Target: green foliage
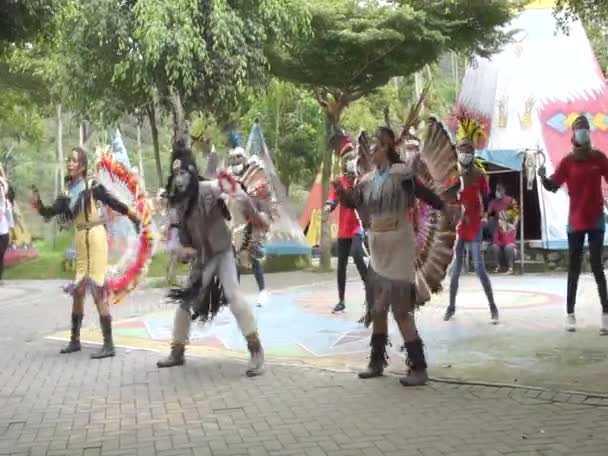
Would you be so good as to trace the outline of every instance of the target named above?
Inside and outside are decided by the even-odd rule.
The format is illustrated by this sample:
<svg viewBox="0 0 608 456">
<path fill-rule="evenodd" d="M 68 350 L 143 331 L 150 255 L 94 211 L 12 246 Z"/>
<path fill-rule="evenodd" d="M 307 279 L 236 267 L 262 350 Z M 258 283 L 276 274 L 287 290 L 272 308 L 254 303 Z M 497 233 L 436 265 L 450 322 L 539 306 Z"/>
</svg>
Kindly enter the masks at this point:
<svg viewBox="0 0 608 456">
<path fill-rule="evenodd" d="M 48 0 L 29 0 L 25 1 L 5 0 L 0 0 L 0 52 L 9 45 L 31 39 L 43 31 L 47 21 L 53 14 L 54 1 Z"/>
<path fill-rule="evenodd" d="M 35 242 L 35 246 L 39 253 L 38 257 L 6 268 L 5 273 L 5 278 L 11 280 L 30 280 L 57 279 L 72 280 L 75 272 L 65 271 L 63 267 L 64 251 L 71 247 L 73 239 L 73 232 L 62 232 L 57 238 L 54 248 L 50 240 Z M 149 267 L 147 277 L 152 278 L 165 277 L 169 260 L 166 252 L 159 252 L 152 260 Z M 179 264 L 177 270 L 178 274 L 183 274 L 187 272 L 187 266 Z"/>
<path fill-rule="evenodd" d="M 299 184 L 309 188 L 319 170 L 321 155 L 324 145 L 324 126 L 322 113 L 315 99 L 307 92 L 298 88 L 292 84 L 273 80 L 267 89 L 251 97 L 249 101 L 249 108 L 241 120 L 241 130 L 248 132 L 256 119 L 260 122 L 274 162 L 281 180 L 288 190 L 292 184 Z"/>
<path fill-rule="evenodd" d="M 584 23 L 589 24 L 593 23 L 598 24 L 604 24 L 608 14 L 608 0 L 556 0 L 555 15 L 560 26 L 566 30 L 571 22 L 580 18 Z"/>
<path fill-rule="evenodd" d="M 388 82 L 393 76 L 409 76 L 434 61 L 446 50 L 465 51 L 488 56 L 509 37 L 497 27 L 508 22 L 513 14 L 512 6 L 502 0 L 490 0 L 483 2 L 471 2 L 467 0 L 439 1 L 417 0 L 393 2 L 389 5 L 370 4 L 348 0 L 326 2 L 316 2 L 312 9 L 311 26 L 314 38 L 294 44 L 287 49 L 277 49 L 271 56 L 272 68 L 279 77 L 314 88 L 321 102 L 327 104 L 329 95 L 344 106 Z"/>
</svg>

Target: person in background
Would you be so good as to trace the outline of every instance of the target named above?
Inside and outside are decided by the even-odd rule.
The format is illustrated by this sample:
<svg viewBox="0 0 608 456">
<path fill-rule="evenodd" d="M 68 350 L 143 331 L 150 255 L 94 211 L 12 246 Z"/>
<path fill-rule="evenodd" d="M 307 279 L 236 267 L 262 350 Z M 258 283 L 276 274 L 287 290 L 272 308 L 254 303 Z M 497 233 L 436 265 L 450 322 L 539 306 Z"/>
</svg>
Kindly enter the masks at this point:
<svg viewBox="0 0 608 456">
<path fill-rule="evenodd" d="M 14 226 L 14 222 L 12 205 L 13 195 L 8 181 L 1 177 L 0 178 L 0 284 L 2 284 L 4 268 L 4 257 L 9 245 L 9 235 L 10 231 Z"/>
<path fill-rule="evenodd" d="M 337 208 L 339 211 L 337 249 L 338 262 L 337 269 L 337 280 L 339 301 L 332 310 L 333 313 L 342 312 L 346 310 L 345 299 L 346 272 L 349 256 L 352 256 L 362 281 L 365 285 L 367 273 L 367 266 L 364 259 L 363 243 L 364 239 L 364 233 L 355 209 L 340 204 L 335 186 L 332 186 L 324 209 L 328 214 Z M 350 189 L 354 184 L 356 175 L 355 158 L 352 141 L 345 135 L 337 139 L 336 147 L 342 163 L 342 175 L 338 179 L 344 189 Z M 360 321 L 364 323 L 365 315 Z"/>
<path fill-rule="evenodd" d="M 596 282 L 602 310 L 600 335 L 608 335 L 608 297 L 606 281 L 602 259 L 605 230 L 604 201 L 602 190 L 602 179 L 608 183 L 608 158 L 600 151 L 592 148 L 590 136 L 590 125 L 586 116 L 581 115 L 573 122 L 572 152 L 562 159 L 553 175 L 547 178 L 544 166 L 538 169 L 544 189 L 555 193 L 566 183 L 569 195 L 568 236 L 569 256 L 567 287 L 567 313 L 566 328 L 570 333 L 576 330 L 575 306 L 577 289 L 581 268 L 584 244 L 587 237 L 589 245 L 591 268 Z"/>
<path fill-rule="evenodd" d="M 512 197 L 507 195 L 505 187 L 501 182 L 496 185 L 495 197 L 490 203 L 488 207 L 488 214 L 493 223 L 493 241 L 492 248 L 496 261 L 496 268 L 495 272 L 505 271 L 509 274 L 513 274 L 513 270 L 516 251 L 516 245 L 517 225 L 519 218 L 519 208 L 516 200 Z"/>
<path fill-rule="evenodd" d="M 481 250 L 482 220 L 484 216 L 484 199 L 489 193 L 489 187 L 483 172 L 474 164 L 474 143 L 469 140 L 463 140 L 458 146 L 459 159 L 462 169 L 462 188 L 459 196 L 459 200 L 464 212 L 458 228 L 458 236 L 455 248 L 455 257 L 451 272 L 449 304 L 443 319 L 448 322 L 454 315 L 456 310 L 456 299 L 460 277 L 465 257 L 465 246 L 470 246 L 475 270 L 480 280 L 489 303 L 492 324 L 497 324 L 499 319 L 499 313 L 494 300 L 492 286 L 486 270 Z"/>
</svg>

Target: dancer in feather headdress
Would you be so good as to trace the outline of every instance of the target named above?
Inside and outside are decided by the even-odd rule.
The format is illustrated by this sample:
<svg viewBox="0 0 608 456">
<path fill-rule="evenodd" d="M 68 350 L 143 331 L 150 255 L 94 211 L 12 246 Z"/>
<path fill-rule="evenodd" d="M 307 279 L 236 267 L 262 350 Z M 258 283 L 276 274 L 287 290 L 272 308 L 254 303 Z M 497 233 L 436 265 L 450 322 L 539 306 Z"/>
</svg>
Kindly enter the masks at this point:
<svg viewBox="0 0 608 456">
<path fill-rule="evenodd" d="M 489 186 L 483 169 L 479 167 L 475 160 L 475 145 L 484 134 L 483 130 L 472 118 L 464 116 L 458 120 L 460 125 L 458 131 L 460 141 L 458 145 L 459 161 L 462 170 L 461 172 L 462 188 L 459 195 L 459 202 L 465 211 L 458 229 L 458 238 L 455 251 L 455 258 L 451 274 L 449 304 L 443 319 L 448 322 L 454 315 L 456 310 L 456 298 L 460 276 L 465 258 L 465 248 L 469 247 L 472 253 L 475 270 L 480 280 L 487 298 L 490 310 L 492 324 L 498 324 L 499 314 L 495 303 L 490 279 L 485 267 L 484 260 L 481 252 L 482 222 L 485 216 L 489 193 Z"/>
<path fill-rule="evenodd" d="M 218 179 L 208 180 L 200 178 L 197 167 L 189 150 L 178 147 L 172 165 L 172 175 L 169 182 L 170 194 L 169 206 L 174 210 L 175 221 L 179 232 L 180 249 L 178 254 L 182 260 L 193 262 L 186 289 L 171 290 L 170 297 L 179 302 L 175 317 L 171 353 L 167 358 L 158 362 L 158 367 L 170 367 L 185 364 L 184 353 L 189 335 L 193 312 L 197 314 L 213 314 L 215 309 L 209 309 L 209 290 L 215 275 L 221 281 L 224 298 L 230 308 L 247 343 L 251 358 L 246 372 L 249 377 L 262 374 L 264 358 L 263 350 L 258 336 L 256 320 L 243 296 L 239 286 L 231 232 L 227 223 L 231 216 L 225 203 L 225 198 L 230 197 L 239 201 L 244 212 L 258 223 L 265 224 L 270 223 L 263 214 L 259 213 L 233 177 L 226 173 L 219 173 Z"/>
<path fill-rule="evenodd" d="M 266 215 L 270 221 L 273 217 L 273 206 L 268 178 L 261 161 L 254 156 L 250 157 L 246 150 L 239 145 L 238 135 L 233 131 L 230 137 L 231 148 L 229 152 L 227 162 L 229 172 L 236 178 L 243 189 L 249 196 L 257 211 Z M 261 307 L 267 303 L 269 296 L 265 286 L 264 272 L 262 264 L 264 253 L 263 249 L 269 226 L 259 224 L 251 217 L 241 223 L 234 222 L 233 233 L 238 240 L 236 247 L 240 265 L 244 267 L 251 267 L 259 292 L 256 306 Z"/>
<path fill-rule="evenodd" d="M 38 191 L 34 188 L 32 204 L 46 220 L 57 217 L 64 223 L 72 223 L 75 229 L 76 263 L 76 279 L 66 290 L 72 297 L 72 323 L 70 343 L 60 351 L 64 354 L 81 351 L 80 332 L 84 310 L 85 292 L 90 291 L 98 311 L 103 337 L 103 345 L 99 351 L 92 354 L 91 358 L 97 359 L 114 356 L 115 352 L 113 343 L 109 295 L 111 291 L 108 274 L 108 236 L 98 206 L 100 204 L 107 206 L 119 213 L 128 216 L 131 221 L 139 227 L 140 217 L 136 210 L 130 208 L 111 195 L 103 185 L 88 180 L 87 171 L 88 160 L 85 150 L 79 147 L 74 147 L 70 154 L 67 167 L 68 175 L 67 181 L 68 185 L 66 194 L 56 199 L 52 206 L 45 206 L 42 202 Z"/>
<path fill-rule="evenodd" d="M 360 178 L 351 189 L 345 189 L 338 180 L 334 184 L 341 202 L 349 207 L 356 208 L 368 232 L 370 251 L 370 261 L 366 283 L 366 294 L 373 325 L 373 333 L 371 343 L 371 358 L 367 369 L 359 374 L 359 378 L 370 378 L 382 375 L 386 362 L 386 350 L 388 327 L 388 311 L 390 307 L 406 344 L 408 374 L 399 380 L 404 386 L 421 385 L 428 381 L 427 366 L 422 342 L 415 324 L 414 311 L 418 303 L 416 275 L 417 250 L 414 223 L 414 199 L 421 199 L 436 210 L 446 214 L 442 219 L 449 225 L 455 216 L 448 205 L 435 193 L 417 180 L 410 166 L 402 162 L 396 148 L 396 136 L 389 127 L 381 127 L 376 131 L 371 149 L 366 147 L 365 140 L 361 138 L 361 150 L 365 151 L 364 159 L 372 166 L 372 170 Z"/>
</svg>

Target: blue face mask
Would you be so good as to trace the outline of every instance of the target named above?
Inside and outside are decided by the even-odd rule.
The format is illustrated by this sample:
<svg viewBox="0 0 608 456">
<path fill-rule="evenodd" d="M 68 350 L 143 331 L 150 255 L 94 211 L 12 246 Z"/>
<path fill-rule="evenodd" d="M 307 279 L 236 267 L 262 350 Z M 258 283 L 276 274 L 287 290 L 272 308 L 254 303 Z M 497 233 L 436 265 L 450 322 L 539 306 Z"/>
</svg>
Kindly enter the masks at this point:
<svg viewBox="0 0 608 456">
<path fill-rule="evenodd" d="M 578 145 L 582 146 L 590 144 L 590 130 L 586 129 L 575 129 L 574 132 L 574 142 Z"/>
</svg>

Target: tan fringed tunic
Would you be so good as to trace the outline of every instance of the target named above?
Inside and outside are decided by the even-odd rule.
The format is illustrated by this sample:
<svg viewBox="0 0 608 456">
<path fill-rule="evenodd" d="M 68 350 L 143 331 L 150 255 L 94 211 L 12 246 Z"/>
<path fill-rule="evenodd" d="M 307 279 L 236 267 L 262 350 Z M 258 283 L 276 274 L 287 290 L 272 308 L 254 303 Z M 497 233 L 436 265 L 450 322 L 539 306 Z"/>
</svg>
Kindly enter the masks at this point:
<svg viewBox="0 0 608 456">
<path fill-rule="evenodd" d="M 370 262 L 366 284 L 366 291 L 369 308 L 374 313 L 387 311 L 390 305 L 396 318 L 408 318 L 414 309 L 415 301 L 415 266 L 416 252 L 415 235 L 413 223 L 414 217 L 415 178 L 409 166 L 403 163 L 396 163 L 381 171 L 375 170 L 362 177 L 351 190 L 336 189 L 343 203 L 358 210 L 369 237 Z"/>
</svg>

